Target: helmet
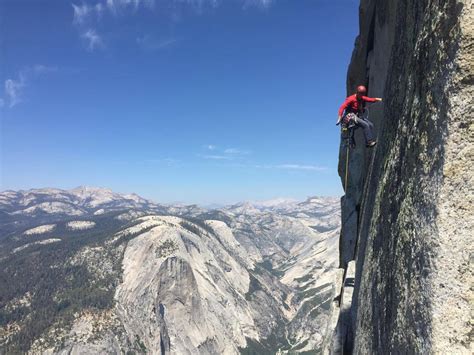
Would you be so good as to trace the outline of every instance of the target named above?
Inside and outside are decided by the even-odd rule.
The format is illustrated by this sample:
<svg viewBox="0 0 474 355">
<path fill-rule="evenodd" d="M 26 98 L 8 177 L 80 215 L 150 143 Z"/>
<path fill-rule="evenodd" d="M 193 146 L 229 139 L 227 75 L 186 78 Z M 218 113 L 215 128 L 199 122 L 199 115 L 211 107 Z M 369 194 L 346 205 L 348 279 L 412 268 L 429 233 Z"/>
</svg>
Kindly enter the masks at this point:
<svg viewBox="0 0 474 355">
<path fill-rule="evenodd" d="M 365 86 L 361 85 L 362 86 L 358 86 L 357 89 L 357 94 L 359 94 L 363 95 L 367 93 L 367 90 Z"/>
</svg>

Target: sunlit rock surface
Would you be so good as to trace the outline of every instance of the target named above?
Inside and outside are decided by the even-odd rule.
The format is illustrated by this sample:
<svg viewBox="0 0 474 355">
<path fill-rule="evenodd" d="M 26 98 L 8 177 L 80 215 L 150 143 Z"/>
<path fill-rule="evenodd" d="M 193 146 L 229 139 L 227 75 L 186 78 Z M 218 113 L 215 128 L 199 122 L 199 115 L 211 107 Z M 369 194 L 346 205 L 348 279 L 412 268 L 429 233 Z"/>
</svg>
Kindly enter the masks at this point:
<svg viewBox="0 0 474 355">
<path fill-rule="evenodd" d="M 378 130 L 378 145 L 366 150 L 361 132 L 356 133 L 357 148 L 350 151 L 347 191 L 342 201 L 341 267 L 349 271 L 349 261 L 355 260 L 355 274 L 347 272 L 342 295 L 341 315 L 333 349 L 335 353 L 352 351 L 357 354 L 378 353 L 406 353 L 471 354 L 471 318 L 473 277 L 469 264 L 473 254 L 473 190 L 474 126 L 471 105 L 473 101 L 474 25 L 472 0 L 439 2 L 362 0 L 360 7 L 360 28 L 348 74 L 348 94 L 352 93 L 359 84 L 368 85 L 369 97 L 384 97 L 384 103 L 370 107 L 370 117 Z M 341 142 L 339 172 L 344 185 L 347 149 Z M 342 297 L 351 293 L 347 288 L 353 289 L 353 297 Z"/>
</svg>

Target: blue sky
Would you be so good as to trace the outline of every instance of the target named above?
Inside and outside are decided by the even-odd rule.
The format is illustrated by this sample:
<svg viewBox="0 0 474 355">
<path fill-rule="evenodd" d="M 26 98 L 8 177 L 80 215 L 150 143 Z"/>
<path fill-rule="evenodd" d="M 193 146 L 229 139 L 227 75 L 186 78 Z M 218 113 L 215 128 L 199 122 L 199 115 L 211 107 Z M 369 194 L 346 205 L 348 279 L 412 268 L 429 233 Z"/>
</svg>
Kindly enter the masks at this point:
<svg viewBox="0 0 474 355">
<path fill-rule="evenodd" d="M 107 187 L 120 192 L 134 192 L 160 202 L 219 203 L 287 197 L 302 199 L 314 195 L 342 195 L 342 190 L 337 171 L 339 131 L 335 124 L 338 107 L 345 97 L 346 72 L 358 28 L 358 1 L 348 0 L 74 0 L 0 0 L 1 32 L 0 81 L 5 84 L 0 92 L 1 158 L 1 190 L 43 187 L 71 188 L 82 185 Z"/>
</svg>

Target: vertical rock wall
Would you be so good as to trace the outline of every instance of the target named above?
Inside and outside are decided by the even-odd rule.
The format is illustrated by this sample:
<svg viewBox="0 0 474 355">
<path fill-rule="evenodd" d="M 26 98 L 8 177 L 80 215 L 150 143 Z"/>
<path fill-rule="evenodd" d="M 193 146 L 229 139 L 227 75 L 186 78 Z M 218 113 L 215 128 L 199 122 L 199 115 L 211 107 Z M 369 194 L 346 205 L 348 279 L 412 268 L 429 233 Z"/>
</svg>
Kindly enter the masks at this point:
<svg viewBox="0 0 474 355">
<path fill-rule="evenodd" d="M 376 148 L 366 149 L 361 132 L 356 132 L 357 147 L 349 152 L 348 182 L 345 196 L 342 200 L 341 265 L 346 271 L 341 301 L 341 313 L 333 352 L 379 353 L 470 353 L 470 335 L 472 331 L 469 302 L 474 298 L 470 289 L 473 283 L 469 262 L 473 255 L 474 205 L 474 123 L 471 107 L 473 103 L 474 25 L 472 0 L 429 1 L 425 0 L 362 0 L 360 7 L 360 34 L 356 41 L 348 75 L 348 94 L 353 93 L 357 85 L 367 84 L 369 96 L 384 97 L 384 103 L 372 105 L 369 118 L 375 123 L 379 139 Z M 345 185 L 347 148 L 341 141 L 339 172 Z"/>
</svg>

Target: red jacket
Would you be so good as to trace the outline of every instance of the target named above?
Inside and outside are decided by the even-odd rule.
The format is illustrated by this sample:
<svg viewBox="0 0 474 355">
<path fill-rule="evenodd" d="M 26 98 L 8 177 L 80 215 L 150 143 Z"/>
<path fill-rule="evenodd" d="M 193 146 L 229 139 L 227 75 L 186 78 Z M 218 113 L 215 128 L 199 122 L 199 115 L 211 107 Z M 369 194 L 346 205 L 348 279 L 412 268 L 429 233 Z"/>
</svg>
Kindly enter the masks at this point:
<svg viewBox="0 0 474 355">
<path fill-rule="evenodd" d="M 374 102 L 378 101 L 374 98 L 372 98 L 365 96 L 361 96 L 361 97 L 358 101 L 356 93 L 346 98 L 346 99 L 339 109 L 339 116 L 343 115 L 344 111 L 349 112 L 358 113 L 363 109 L 365 101 L 366 102 Z"/>
</svg>

